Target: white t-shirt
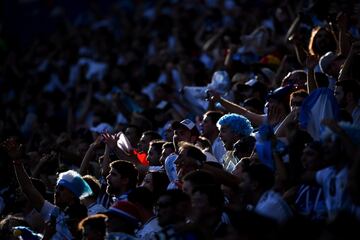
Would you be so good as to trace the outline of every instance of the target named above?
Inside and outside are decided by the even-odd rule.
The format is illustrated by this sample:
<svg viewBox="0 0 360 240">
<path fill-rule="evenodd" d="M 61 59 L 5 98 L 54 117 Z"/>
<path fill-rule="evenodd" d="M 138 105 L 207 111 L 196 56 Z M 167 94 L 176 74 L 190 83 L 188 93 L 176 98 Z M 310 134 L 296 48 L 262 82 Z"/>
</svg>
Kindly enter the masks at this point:
<svg viewBox="0 0 360 240">
<path fill-rule="evenodd" d="M 212 145 L 212 153 L 220 164 L 223 164 L 222 160 L 224 155 L 226 152 L 226 150 L 223 144 L 223 143 L 219 137 L 217 137 L 214 141 Z"/>
<path fill-rule="evenodd" d="M 335 168 L 331 166 L 316 172 L 316 180 L 318 184 L 322 187 L 324 193 L 326 208 L 327 208 L 329 220 L 333 220 L 336 216 L 339 211 L 345 209 L 351 209 L 351 204 L 350 197 L 347 192 L 346 188 L 348 177 L 348 171 L 346 166 L 338 172 L 337 172 Z"/>
<path fill-rule="evenodd" d="M 63 239 L 69 240 L 73 239 L 73 237 L 66 224 L 65 219 L 65 215 L 63 211 L 62 211 L 56 206 L 47 201 L 45 201 L 40 212 L 41 215 L 45 222 L 46 222 L 50 221 L 51 215 L 57 216 L 56 219 L 56 233 L 53 235 L 52 240 L 65 240 Z"/>
<path fill-rule="evenodd" d="M 285 222 L 292 217 L 292 212 L 290 208 L 280 195 L 272 190 L 269 190 L 262 194 L 262 195 L 256 205 L 254 211 L 259 214 L 263 216 L 268 217 L 275 220 L 279 223 L 283 223 Z"/>
<path fill-rule="evenodd" d="M 234 171 L 236 165 L 238 160 L 237 159 L 234 155 L 234 151 L 227 151 L 224 155 L 222 159 L 223 165 L 225 170 L 228 172 L 232 173 L 232 171 Z"/>
<path fill-rule="evenodd" d="M 177 188 L 175 183 L 178 179 L 175 162 L 178 156 L 176 153 L 171 153 L 165 160 L 165 165 L 164 163 L 166 173 L 168 177 L 170 182 L 168 188 L 169 189 Z"/>
<path fill-rule="evenodd" d="M 136 233 L 135 236 L 140 239 L 152 239 L 155 233 L 159 232 L 162 228 L 160 226 L 158 222 L 158 218 L 157 217 L 153 217 L 147 221 Z"/>
</svg>

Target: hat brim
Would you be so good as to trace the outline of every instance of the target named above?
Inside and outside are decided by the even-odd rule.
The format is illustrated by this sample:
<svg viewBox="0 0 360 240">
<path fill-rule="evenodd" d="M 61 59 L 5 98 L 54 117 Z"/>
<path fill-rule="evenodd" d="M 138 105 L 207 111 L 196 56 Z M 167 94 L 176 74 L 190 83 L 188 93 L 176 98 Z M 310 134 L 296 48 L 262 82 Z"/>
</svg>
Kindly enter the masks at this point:
<svg viewBox="0 0 360 240">
<path fill-rule="evenodd" d="M 128 221 L 129 222 L 135 225 L 138 225 L 139 221 L 140 220 L 133 218 L 135 217 L 130 216 L 122 211 L 123 210 L 115 210 L 110 208 L 106 211 L 101 214 L 103 214 L 107 216 L 112 216 L 121 218 Z"/>
<path fill-rule="evenodd" d="M 192 129 L 190 129 L 178 121 L 174 121 L 171 126 L 173 130 L 181 129 L 185 129 L 190 131 Z"/>
</svg>

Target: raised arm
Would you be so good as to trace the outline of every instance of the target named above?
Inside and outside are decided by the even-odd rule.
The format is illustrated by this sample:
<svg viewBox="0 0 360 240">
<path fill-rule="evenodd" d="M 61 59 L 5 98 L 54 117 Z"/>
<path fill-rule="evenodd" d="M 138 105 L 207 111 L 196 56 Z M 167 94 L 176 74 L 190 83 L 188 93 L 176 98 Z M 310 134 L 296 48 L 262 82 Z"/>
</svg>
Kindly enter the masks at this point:
<svg viewBox="0 0 360 240">
<path fill-rule="evenodd" d="M 351 47 L 348 55 L 346 59 L 340 74 L 339 77 L 338 81 L 348 80 L 353 78 L 354 64 L 354 57 L 360 53 L 360 41 L 356 41 L 358 42 L 353 43 Z"/>
<path fill-rule="evenodd" d="M 18 144 L 15 139 L 7 139 L 3 144 L 13 162 L 15 172 L 17 180 L 23 192 L 27 197 L 32 205 L 36 210 L 40 212 L 45 200 L 37 189 L 33 185 L 29 177 L 24 168 L 22 161 L 22 145 Z"/>
<path fill-rule="evenodd" d="M 203 48 L 202 46 L 203 51 L 207 51 L 211 50 L 211 49 L 220 38 L 224 34 L 225 30 L 226 29 L 222 28 L 220 29 L 209 39 L 204 43 Z"/>
<path fill-rule="evenodd" d="M 95 155 L 95 151 L 98 146 L 99 148 L 99 146 L 101 142 L 102 137 L 100 136 L 98 136 L 94 142 L 90 144 L 90 145 L 88 149 L 85 154 L 85 155 L 82 161 L 80 166 L 79 173 L 82 175 L 86 175 L 87 173 L 90 161 L 94 159 Z"/>
<path fill-rule="evenodd" d="M 238 105 L 221 97 L 219 94 L 213 91 L 209 91 L 211 98 L 212 101 L 219 102 L 226 110 L 230 112 L 239 114 L 244 116 L 249 119 L 252 124 L 257 126 L 261 125 L 264 121 L 266 117 L 266 115 L 257 114 L 250 111 L 245 108 Z"/>
<path fill-rule="evenodd" d="M 276 128 L 275 134 L 277 138 L 286 138 L 287 134 L 288 134 L 287 131 L 288 127 L 290 124 L 298 121 L 298 118 L 300 113 L 300 109 L 301 108 L 297 107 L 290 112 L 280 124 L 277 129 Z"/>
<path fill-rule="evenodd" d="M 318 62 L 318 59 L 315 57 L 317 56 L 309 55 L 306 59 L 306 67 L 308 68 L 307 77 L 307 91 L 309 94 L 318 87 L 315 76 L 315 72 L 314 69 Z"/>
<path fill-rule="evenodd" d="M 349 35 L 347 31 L 348 25 L 348 15 L 343 12 L 341 12 L 337 15 L 337 19 L 336 19 L 338 27 L 338 54 L 346 56 L 349 52 L 351 45 L 351 41 Z"/>
<path fill-rule="evenodd" d="M 307 54 L 307 50 L 305 48 L 302 44 L 301 41 L 297 35 L 298 34 L 293 34 L 295 35 L 291 35 L 288 40 L 292 45 L 293 47 L 298 61 L 301 66 L 304 66 L 305 64 Z"/>
</svg>

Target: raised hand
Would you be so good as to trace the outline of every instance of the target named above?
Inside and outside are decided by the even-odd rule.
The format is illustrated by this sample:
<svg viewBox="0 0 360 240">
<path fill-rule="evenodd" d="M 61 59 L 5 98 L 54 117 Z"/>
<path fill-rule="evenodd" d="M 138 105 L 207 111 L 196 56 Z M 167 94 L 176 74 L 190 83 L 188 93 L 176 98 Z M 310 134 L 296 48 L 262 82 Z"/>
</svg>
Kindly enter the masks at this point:
<svg viewBox="0 0 360 240">
<path fill-rule="evenodd" d="M 89 145 L 94 148 L 99 147 L 102 142 L 104 138 L 103 135 L 99 135 L 99 137 L 98 135 L 94 142 Z"/>
<path fill-rule="evenodd" d="M 56 140 L 56 145 L 61 145 L 66 142 L 70 140 L 70 136 L 66 133 L 64 132 L 60 134 Z"/>
<path fill-rule="evenodd" d="M 215 91 L 211 90 L 208 90 L 207 92 L 209 101 L 215 102 L 219 102 L 221 98 L 221 95 Z"/>
<path fill-rule="evenodd" d="M 6 151 L 10 158 L 14 160 L 15 159 L 21 159 L 23 156 L 23 148 L 22 144 L 19 144 L 15 138 L 9 138 L 5 140 L 1 145 Z"/>
<path fill-rule="evenodd" d="M 103 140 L 108 147 L 112 150 L 114 150 L 117 146 L 117 142 L 119 138 L 119 135 L 118 134 L 114 134 L 104 133 L 101 135 L 103 138 Z"/>
</svg>

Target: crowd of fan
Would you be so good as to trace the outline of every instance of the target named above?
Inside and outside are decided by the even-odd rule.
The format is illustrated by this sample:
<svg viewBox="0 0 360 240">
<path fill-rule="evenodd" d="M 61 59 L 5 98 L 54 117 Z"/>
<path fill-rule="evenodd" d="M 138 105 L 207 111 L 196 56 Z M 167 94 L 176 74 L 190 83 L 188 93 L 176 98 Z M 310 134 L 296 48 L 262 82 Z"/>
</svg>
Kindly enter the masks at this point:
<svg viewBox="0 0 360 240">
<path fill-rule="evenodd" d="M 68 17 L 66 8 L 49 1 L 48 13 L 57 26 L 49 36 L 32 39 L 26 47 L 12 42 L 0 33 L 0 114 L 0 216 L 0 239 L 243 239 L 352 239 L 358 235 L 360 216 L 360 153 L 357 147 L 360 143 L 360 4 L 356 1 L 264 1 L 207 0 L 200 1 L 152 0 L 128 1 L 89 1 L 87 11 L 81 11 L 73 18 Z"/>
</svg>

